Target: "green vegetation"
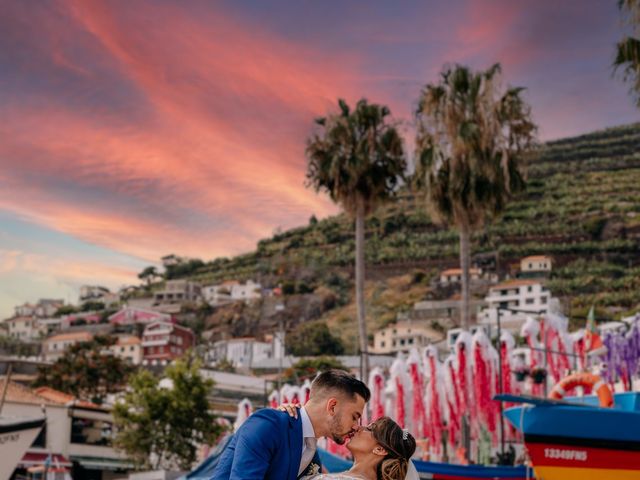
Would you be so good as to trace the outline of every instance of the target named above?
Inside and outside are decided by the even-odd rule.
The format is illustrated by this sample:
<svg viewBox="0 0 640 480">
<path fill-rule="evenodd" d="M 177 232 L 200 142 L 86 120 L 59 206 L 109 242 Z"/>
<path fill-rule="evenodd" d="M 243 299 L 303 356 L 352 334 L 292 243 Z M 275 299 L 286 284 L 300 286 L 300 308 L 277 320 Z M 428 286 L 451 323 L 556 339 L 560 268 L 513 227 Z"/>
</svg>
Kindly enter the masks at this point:
<svg viewBox="0 0 640 480">
<path fill-rule="evenodd" d="M 348 371 L 340 361 L 332 357 L 326 356 L 310 358 L 301 359 L 290 368 L 284 371 L 283 382 L 298 385 L 302 384 L 306 379 L 313 380 L 318 372 L 325 371 L 329 369 L 339 369 Z"/>
<path fill-rule="evenodd" d="M 553 292 L 570 297 L 575 308 L 596 302 L 626 310 L 636 307 L 640 301 L 633 291 L 640 262 L 640 124 L 632 124 L 547 143 L 541 147 L 536 157 L 527 162 L 527 189 L 511 202 L 497 221 L 471 236 L 471 255 L 496 251 L 501 271 L 524 255 L 549 254 L 554 257 L 556 268 L 550 287 Z M 205 263 L 190 274 L 191 278 L 205 282 L 254 278 L 272 280 L 275 284 L 287 281 L 297 281 L 298 272 L 304 270 L 317 286 L 324 285 L 338 295 L 338 307 L 350 303 L 353 289 L 350 273 L 354 255 L 353 221 L 345 215 L 338 215 L 286 231 L 259 241 L 256 251 L 232 258 L 221 258 Z M 425 210 L 423 201 L 405 191 L 393 202 L 380 207 L 365 223 L 365 256 L 368 270 L 385 273 L 387 268 L 409 273 L 416 269 L 431 271 L 459 264 L 457 231 L 436 226 Z M 585 265 L 606 264 L 622 272 L 621 277 L 603 276 L 571 265 L 582 259 Z M 392 315 L 385 313 L 384 322 L 371 310 L 375 326 L 387 322 Z M 344 335 L 340 334 L 348 351 L 352 341 Z M 355 311 L 346 316 L 351 323 L 355 318 Z"/>
<path fill-rule="evenodd" d="M 333 336 L 325 322 L 314 322 L 302 323 L 297 326 L 292 333 L 287 336 L 287 353 L 296 356 L 342 355 L 344 352 L 344 347 L 339 337 Z"/>
<path fill-rule="evenodd" d="M 113 411 L 116 430 L 115 446 L 125 452 L 139 469 L 173 469 L 190 470 L 196 459 L 197 449 L 204 444 L 211 445 L 223 430 L 209 411 L 207 396 L 213 386 L 213 382 L 202 378 L 199 372 L 199 363 L 188 358 L 179 360 L 166 368 L 164 374 L 170 385 L 161 385 L 160 380 L 147 370 L 141 370 L 131 378 L 130 389 L 125 392 L 123 400 L 117 403 Z"/>
<path fill-rule="evenodd" d="M 38 367 L 38 376 L 34 383 L 33 387 L 47 386 L 72 395 L 78 398 L 101 404 L 107 394 L 120 391 L 127 381 L 134 368 L 116 356 L 103 354 L 116 340 L 112 337 L 96 336 L 93 340 L 86 342 L 81 342 L 71 346 L 65 351 L 64 355 L 51 365 Z"/>
</svg>

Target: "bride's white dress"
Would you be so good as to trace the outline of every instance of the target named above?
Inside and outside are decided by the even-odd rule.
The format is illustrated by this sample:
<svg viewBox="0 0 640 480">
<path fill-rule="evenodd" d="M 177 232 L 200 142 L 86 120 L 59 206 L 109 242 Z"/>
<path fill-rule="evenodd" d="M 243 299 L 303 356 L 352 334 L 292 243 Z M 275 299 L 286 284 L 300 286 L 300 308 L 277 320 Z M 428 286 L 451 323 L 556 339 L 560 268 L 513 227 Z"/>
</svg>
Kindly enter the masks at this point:
<svg viewBox="0 0 640 480">
<path fill-rule="evenodd" d="M 354 473 L 346 472 L 327 474 L 321 474 L 316 476 L 310 477 L 309 476 L 310 480 L 367 480 L 367 477 L 363 476 Z"/>
</svg>

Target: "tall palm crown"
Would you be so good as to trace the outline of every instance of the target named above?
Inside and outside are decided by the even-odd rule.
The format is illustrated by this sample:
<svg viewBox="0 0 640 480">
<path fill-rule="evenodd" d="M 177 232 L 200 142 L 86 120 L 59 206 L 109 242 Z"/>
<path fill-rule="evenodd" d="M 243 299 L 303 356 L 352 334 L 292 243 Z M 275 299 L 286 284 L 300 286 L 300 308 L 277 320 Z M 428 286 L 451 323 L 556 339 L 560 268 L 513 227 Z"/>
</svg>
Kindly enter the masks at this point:
<svg viewBox="0 0 640 480">
<path fill-rule="evenodd" d="M 640 39 L 638 38 L 640 27 L 640 0 L 619 0 L 618 5 L 621 11 L 628 16 L 624 20 L 634 36 L 626 35 L 616 46 L 616 55 L 614 61 L 614 69 L 621 69 L 625 80 L 631 82 L 631 90 L 635 93 L 636 103 L 640 108 Z"/>
<path fill-rule="evenodd" d="M 469 320 L 468 304 L 469 236 L 471 231 L 480 227 L 503 210 L 510 197 L 525 186 L 519 165 L 522 154 L 533 144 L 536 127 L 531 118 L 530 108 L 521 97 L 523 88 L 508 88 L 502 94 L 500 85 L 501 67 L 496 64 L 484 72 L 472 72 L 469 68 L 459 65 L 443 70 L 439 83 L 426 85 L 421 94 L 416 114 L 418 123 L 416 142 L 416 172 L 414 176 L 414 185 L 425 192 L 432 215 L 443 224 L 454 224 L 460 229 L 463 298 L 462 323 L 466 328 Z"/>
<path fill-rule="evenodd" d="M 364 218 L 373 211 L 379 204 L 388 200 L 396 194 L 398 184 L 404 176 L 406 165 L 402 140 L 395 127 L 387 121 L 390 111 L 386 106 L 370 104 L 363 98 L 352 112 L 345 100 L 339 100 L 339 113 L 315 120 L 321 129 L 308 140 L 306 151 L 308 159 L 307 184 L 317 191 L 324 191 L 349 214 L 355 218 L 355 243 L 356 247 L 355 270 L 356 303 L 360 350 L 363 355 L 362 379 L 368 379 L 368 342 L 364 306 Z"/>
<path fill-rule="evenodd" d="M 322 127 L 321 132 L 314 134 L 308 141 L 306 151 L 308 159 L 307 183 L 318 191 L 324 191 L 350 215 L 355 216 L 361 203 L 365 216 L 369 214 L 382 202 L 386 201 L 395 195 L 398 183 L 403 177 L 406 167 L 402 140 L 395 127 L 386 121 L 391 111 L 385 106 L 370 104 L 364 99 L 360 100 L 352 112 L 344 100 L 339 99 L 340 113 L 317 119 L 316 123 Z"/>
</svg>

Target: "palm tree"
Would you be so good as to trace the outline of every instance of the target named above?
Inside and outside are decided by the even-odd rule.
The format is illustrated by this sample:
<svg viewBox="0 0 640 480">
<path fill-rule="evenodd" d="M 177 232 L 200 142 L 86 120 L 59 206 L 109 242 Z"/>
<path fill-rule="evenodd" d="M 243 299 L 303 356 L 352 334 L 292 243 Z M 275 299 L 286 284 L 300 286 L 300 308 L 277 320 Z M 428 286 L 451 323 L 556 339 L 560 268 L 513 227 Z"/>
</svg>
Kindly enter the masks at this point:
<svg viewBox="0 0 640 480">
<path fill-rule="evenodd" d="M 461 325 L 468 330 L 470 320 L 469 301 L 470 235 L 502 211 L 511 195 L 524 188 L 524 180 L 518 165 L 523 153 L 533 144 L 536 127 L 531 119 L 530 108 L 521 97 L 522 88 L 509 88 L 501 94 L 500 82 L 501 66 L 497 63 L 484 72 L 474 72 L 465 66 L 445 67 L 438 84 L 427 84 L 421 94 L 417 110 L 416 169 L 414 185 L 426 193 L 428 207 L 435 219 L 445 225 L 455 224 L 460 233 L 460 260 L 462 272 L 462 294 Z"/>
<path fill-rule="evenodd" d="M 640 39 L 634 36 L 626 35 L 616 46 L 616 54 L 613 65 L 615 70 L 622 69 L 624 79 L 632 84 L 631 90 L 636 93 L 636 105 L 640 107 Z M 619 0 L 618 5 L 621 10 L 629 16 L 625 20 L 634 34 L 638 34 L 640 27 L 640 0 Z"/>
<path fill-rule="evenodd" d="M 385 106 L 369 103 L 365 99 L 359 100 L 353 112 L 344 100 L 339 99 L 339 113 L 315 120 L 321 129 L 307 140 L 306 154 L 308 159 L 307 184 L 317 191 L 325 191 L 335 203 L 339 204 L 347 214 L 355 218 L 355 233 L 356 255 L 355 263 L 357 316 L 359 331 L 360 350 L 363 357 L 363 379 L 368 375 L 368 343 L 364 304 L 364 218 L 373 212 L 377 206 L 395 196 L 399 181 L 404 177 L 406 165 L 402 139 L 394 126 L 386 120 L 391 111 Z"/>
</svg>

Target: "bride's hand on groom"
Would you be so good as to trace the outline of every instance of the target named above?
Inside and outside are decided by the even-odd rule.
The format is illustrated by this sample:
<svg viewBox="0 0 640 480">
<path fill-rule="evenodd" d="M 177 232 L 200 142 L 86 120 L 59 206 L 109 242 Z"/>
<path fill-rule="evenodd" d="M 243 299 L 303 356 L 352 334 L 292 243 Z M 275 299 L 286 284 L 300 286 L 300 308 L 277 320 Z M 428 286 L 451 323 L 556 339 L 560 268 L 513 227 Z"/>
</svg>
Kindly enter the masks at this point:
<svg viewBox="0 0 640 480">
<path fill-rule="evenodd" d="M 286 412 L 290 415 L 289 416 L 294 418 L 298 418 L 298 411 L 301 407 L 301 405 L 299 404 L 293 404 L 287 403 L 279 406 L 276 408 L 280 411 Z"/>
</svg>

